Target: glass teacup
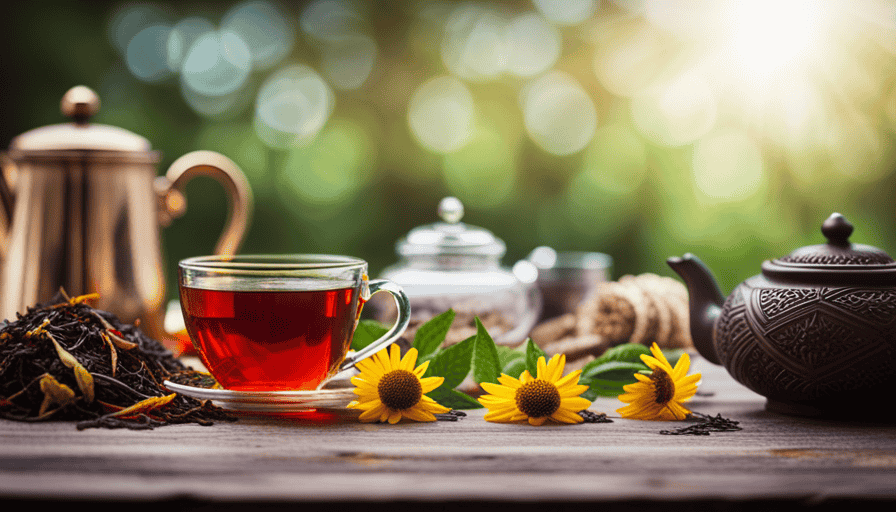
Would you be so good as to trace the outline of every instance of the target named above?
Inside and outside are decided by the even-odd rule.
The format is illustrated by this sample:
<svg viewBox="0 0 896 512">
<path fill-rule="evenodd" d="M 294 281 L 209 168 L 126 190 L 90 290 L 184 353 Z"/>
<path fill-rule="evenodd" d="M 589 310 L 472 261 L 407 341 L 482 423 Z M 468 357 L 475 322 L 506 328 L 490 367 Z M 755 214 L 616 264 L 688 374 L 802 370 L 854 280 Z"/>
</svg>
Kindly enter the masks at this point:
<svg viewBox="0 0 896 512">
<path fill-rule="evenodd" d="M 353 257 L 322 255 L 241 255 L 237 256 L 203 256 L 182 260 L 179 265 L 179 281 L 181 304 L 188 333 L 204 364 L 225 389 L 249 391 L 316 390 L 335 374 L 370 356 L 396 340 L 406 329 L 410 316 L 410 307 L 406 296 L 399 286 L 388 280 L 367 280 L 367 262 Z M 391 329 L 382 337 L 356 353 L 348 353 L 363 304 L 378 290 L 392 293 L 398 307 L 398 317 Z"/>
</svg>

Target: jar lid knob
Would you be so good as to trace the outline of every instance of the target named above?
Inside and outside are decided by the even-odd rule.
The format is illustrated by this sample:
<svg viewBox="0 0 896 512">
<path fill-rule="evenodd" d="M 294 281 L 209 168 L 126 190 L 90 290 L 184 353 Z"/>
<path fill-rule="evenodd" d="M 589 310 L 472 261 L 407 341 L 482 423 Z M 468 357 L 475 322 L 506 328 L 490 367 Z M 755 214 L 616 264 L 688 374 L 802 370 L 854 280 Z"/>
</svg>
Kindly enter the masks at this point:
<svg viewBox="0 0 896 512">
<path fill-rule="evenodd" d="M 464 208 L 460 200 L 455 197 L 445 197 L 440 202 L 438 208 L 438 216 L 445 222 L 451 224 L 457 224 L 462 218 L 464 214 Z"/>
<path fill-rule="evenodd" d="M 854 229 L 853 225 L 840 213 L 833 213 L 823 224 L 821 229 L 824 236 L 828 239 L 828 243 L 835 245 L 849 245 L 849 238 Z"/>
<path fill-rule="evenodd" d="M 77 124 L 86 124 L 88 120 L 98 112 L 100 105 L 100 101 L 98 95 L 91 89 L 83 85 L 79 85 L 68 90 L 62 98 L 60 107 L 63 115 L 70 118 Z"/>
</svg>

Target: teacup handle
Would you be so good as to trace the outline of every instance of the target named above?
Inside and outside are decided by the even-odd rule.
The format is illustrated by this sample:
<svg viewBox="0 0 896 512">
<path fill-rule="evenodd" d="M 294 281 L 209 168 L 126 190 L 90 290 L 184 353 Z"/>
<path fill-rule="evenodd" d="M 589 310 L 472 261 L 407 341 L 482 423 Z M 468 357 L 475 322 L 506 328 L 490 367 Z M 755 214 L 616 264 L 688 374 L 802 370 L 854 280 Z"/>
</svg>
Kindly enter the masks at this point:
<svg viewBox="0 0 896 512">
<path fill-rule="evenodd" d="M 386 291 L 392 294 L 397 306 L 398 314 L 396 322 L 383 336 L 362 349 L 348 356 L 341 365 L 339 371 L 343 371 L 352 367 L 358 362 L 375 354 L 398 339 L 408 327 L 410 319 L 410 304 L 408 298 L 400 286 L 391 281 L 383 279 L 369 280 L 367 287 L 369 292 L 365 294 L 365 300 L 379 291 Z"/>
<path fill-rule="evenodd" d="M 183 215 L 186 209 L 186 200 L 182 192 L 187 183 L 195 176 L 207 176 L 216 180 L 224 187 L 229 199 L 228 220 L 214 250 L 215 254 L 232 255 L 236 252 L 247 231 L 253 203 L 251 191 L 246 177 L 233 161 L 221 154 L 212 151 L 200 150 L 183 155 L 172 164 L 165 175 L 156 178 L 155 187 L 161 203 L 159 211 L 161 225 L 168 226 L 173 219 Z"/>
</svg>

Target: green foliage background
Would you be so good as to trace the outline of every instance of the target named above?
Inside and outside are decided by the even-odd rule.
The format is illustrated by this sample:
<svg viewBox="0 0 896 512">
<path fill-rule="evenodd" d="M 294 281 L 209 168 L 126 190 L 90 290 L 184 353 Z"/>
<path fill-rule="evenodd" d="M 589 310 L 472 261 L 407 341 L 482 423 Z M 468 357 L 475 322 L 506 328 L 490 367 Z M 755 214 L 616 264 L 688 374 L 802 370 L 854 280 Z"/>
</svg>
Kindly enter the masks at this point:
<svg viewBox="0 0 896 512">
<path fill-rule="evenodd" d="M 450 161 L 419 146 L 410 134 L 403 105 L 411 91 L 393 88 L 388 77 L 408 73 L 418 82 L 447 73 L 432 41 L 415 37 L 412 13 L 418 2 L 378 2 L 369 11 L 370 29 L 380 48 L 375 71 L 360 90 L 338 93 L 331 124 L 349 121 L 364 132 L 344 145 L 360 149 L 367 175 L 360 191 L 333 203 L 310 202 L 284 191 L 276 175 L 285 167 L 331 157 L 312 148 L 295 154 L 265 147 L 251 132 L 251 107 L 235 118 L 215 122 L 198 117 L 179 96 L 177 79 L 148 85 L 132 77 L 107 37 L 106 26 L 121 2 L 49 2 L 16 2 L 7 7 L 2 29 L 3 74 L 0 143 L 5 148 L 14 136 L 35 127 L 61 122 L 58 99 L 72 85 L 85 84 L 100 92 L 103 107 L 95 122 L 120 126 L 147 137 L 163 155 L 159 174 L 181 154 L 198 149 L 218 150 L 233 159 L 247 172 L 256 200 L 252 226 L 242 249 L 243 253 L 345 253 L 368 259 L 373 276 L 395 261 L 394 243 L 414 226 L 435 221 L 437 201 L 452 193 L 444 178 L 445 165 L 491 165 L 489 151 L 464 152 Z M 511 169 L 517 182 L 506 202 L 482 207 L 470 200 L 464 221 L 490 229 L 507 243 L 506 266 L 524 257 L 536 246 L 546 244 L 561 250 L 603 251 L 614 258 L 613 276 L 649 271 L 672 276 L 664 263 L 666 257 L 693 251 L 715 271 L 724 292 L 757 272 L 763 259 L 781 256 L 802 245 L 821 243 L 820 224 L 833 210 L 843 213 L 857 226 L 852 239 L 896 253 L 896 223 L 893 120 L 888 116 L 895 64 L 890 57 L 876 62 L 870 86 L 882 94 L 861 103 L 856 112 L 873 130 L 881 146 L 873 159 L 842 153 L 840 161 L 807 145 L 794 155 L 779 148 L 773 135 L 759 131 L 767 177 L 763 194 L 745 200 L 707 204 L 695 200 L 691 169 L 692 146 L 668 148 L 644 140 L 643 182 L 632 191 L 617 196 L 595 187 L 569 197 L 579 171 L 595 154 L 587 149 L 569 156 L 551 156 L 524 136 L 518 138 Z M 185 257 L 211 252 L 224 221 L 224 194 L 212 181 L 196 179 L 187 189 L 188 213 L 162 232 L 170 297 L 176 296 L 175 263 Z M 563 28 L 563 54 L 555 67 L 577 78 L 596 104 L 599 129 L 611 125 L 631 126 L 625 116 L 629 99 L 617 97 L 601 87 L 592 69 L 595 48 L 604 43 L 600 36 L 590 40 L 580 31 Z M 470 85 L 482 119 L 520 134 L 516 84 L 501 81 Z M 174 2 L 157 4 L 178 16 L 202 15 L 216 21 L 234 2 Z M 310 46 L 299 41 L 286 60 L 316 65 L 320 59 Z M 492 2 L 504 10 L 532 9 L 527 2 Z M 305 2 L 281 4 L 295 17 Z M 265 78 L 261 74 L 250 77 L 255 87 Z"/>
</svg>

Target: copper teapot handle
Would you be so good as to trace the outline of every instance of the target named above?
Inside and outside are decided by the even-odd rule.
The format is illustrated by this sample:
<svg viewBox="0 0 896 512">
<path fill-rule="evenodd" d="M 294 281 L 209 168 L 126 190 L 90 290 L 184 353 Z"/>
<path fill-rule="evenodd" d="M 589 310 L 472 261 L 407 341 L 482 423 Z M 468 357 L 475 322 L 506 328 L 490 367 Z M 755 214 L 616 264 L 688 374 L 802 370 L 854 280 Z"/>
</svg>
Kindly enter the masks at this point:
<svg viewBox="0 0 896 512">
<path fill-rule="evenodd" d="M 163 226 L 169 226 L 172 220 L 184 214 L 186 210 L 186 201 L 183 191 L 187 183 L 196 176 L 205 176 L 213 178 L 223 186 L 229 198 L 228 220 L 215 248 L 215 254 L 230 255 L 236 253 L 245 236 L 250 219 L 253 202 L 252 193 L 245 175 L 233 161 L 223 155 L 211 151 L 199 150 L 184 155 L 172 163 L 165 176 L 156 177 L 155 187 L 160 201 L 159 220 Z"/>
</svg>

